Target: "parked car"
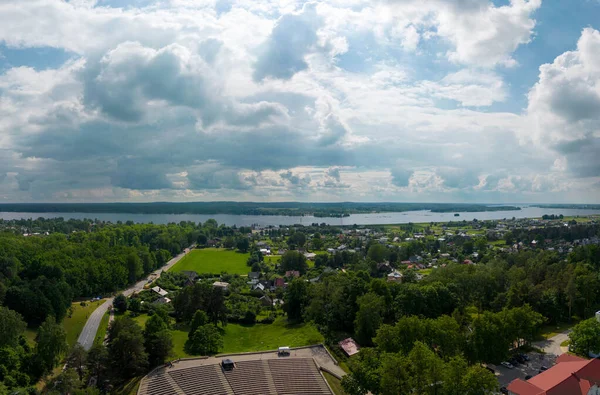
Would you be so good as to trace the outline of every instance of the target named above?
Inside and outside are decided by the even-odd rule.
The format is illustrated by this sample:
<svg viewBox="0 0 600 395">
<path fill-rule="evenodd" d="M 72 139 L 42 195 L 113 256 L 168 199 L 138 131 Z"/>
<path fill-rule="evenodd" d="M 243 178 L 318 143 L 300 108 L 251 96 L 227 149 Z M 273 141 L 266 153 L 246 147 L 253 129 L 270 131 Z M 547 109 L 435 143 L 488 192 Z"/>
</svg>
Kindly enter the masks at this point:
<svg viewBox="0 0 600 395">
<path fill-rule="evenodd" d="M 525 361 L 529 361 L 530 359 L 528 355 L 526 354 L 520 354 L 520 355 Z"/>
<path fill-rule="evenodd" d="M 501 387 L 500 390 L 501 393 L 504 394 L 508 394 L 508 391 L 506 387 Z"/>
<path fill-rule="evenodd" d="M 518 355 L 515 355 L 513 359 L 517 361 L 518 363 L 522 364 L 526 362 L 526 361 L 521 355 L 517 354 Z"/>
<path fill-rule="evenodd" d="M 544 371 L 548 370 L 548 367 L 544 366 L 541 366 L 540 371 Z"/>
<path fill-rule="evenodd" d="M 504 361 L 500 363 L 502 364 L 501 365 L 509 369 L 515 368 L 514 367 L 510 362 Z"/>
<path fill-rule="evenodd" d="M 525 378 L 525 380 L 528 380 L 532 378 L 532 375 L 526 375 Z"/>
</svg>

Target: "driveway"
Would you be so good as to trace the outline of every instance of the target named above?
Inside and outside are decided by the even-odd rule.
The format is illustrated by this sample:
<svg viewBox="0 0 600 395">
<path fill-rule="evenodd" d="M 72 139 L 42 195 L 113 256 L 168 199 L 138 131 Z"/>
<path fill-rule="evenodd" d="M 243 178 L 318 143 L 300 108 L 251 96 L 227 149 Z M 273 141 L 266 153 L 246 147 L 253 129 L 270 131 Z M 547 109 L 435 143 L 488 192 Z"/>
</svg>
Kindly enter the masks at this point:
<svg viewBox="0 0 600 395">
<path fill-rule="evenodd" d="M 102 318 L 112 304 L 114 298 L 109 298 L 91 314 L 78 338 L 78 342 L 83 346 L 85 350 L 89 350 L 92 346 Z M 185 249 L 182 253 L 170 260 L 167 264 L 148 275 L 145 279 L 138 282 L 122 292 L 125 296 L 129 296 L 134 293 L 141 291 L 151 278 L 154 280 L 160 277 L 161 273 L 168 270 L 187 254 L 193 246 Z"/>
<path fill-rule="evenodd" d="M 533 343 L 534 346 L 543 350 L 546 354 L 550 354 L 556 356 L 560 356 L 568 351 L 568 347 L 562 347 L 559 345 L 570 338 L 568 336 L 571 330 L 567 330 L 548 339 L 541 341 Z"/>
</svg>

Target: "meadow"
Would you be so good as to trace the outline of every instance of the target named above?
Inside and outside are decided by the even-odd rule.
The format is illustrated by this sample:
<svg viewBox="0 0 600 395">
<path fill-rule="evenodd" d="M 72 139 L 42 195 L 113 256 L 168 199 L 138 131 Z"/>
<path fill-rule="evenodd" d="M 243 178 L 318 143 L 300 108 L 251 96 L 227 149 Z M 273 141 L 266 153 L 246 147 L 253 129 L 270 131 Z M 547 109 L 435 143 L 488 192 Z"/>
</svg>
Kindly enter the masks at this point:
<svg viewBox="0 0 600 395">
<path fill-rule="evenodd" d="M 236 252 L 231 250 L 214 248 L 208 248 L 204 249 L 197 249 L 193 250 L 170 269 L 171 272 L 194 271 L 198 273 L 210 273 L 217 274 L 224 272 L 231 274 L 246 274 L 251 270 L 246 264 L 249 254 Z"/>
</svg>

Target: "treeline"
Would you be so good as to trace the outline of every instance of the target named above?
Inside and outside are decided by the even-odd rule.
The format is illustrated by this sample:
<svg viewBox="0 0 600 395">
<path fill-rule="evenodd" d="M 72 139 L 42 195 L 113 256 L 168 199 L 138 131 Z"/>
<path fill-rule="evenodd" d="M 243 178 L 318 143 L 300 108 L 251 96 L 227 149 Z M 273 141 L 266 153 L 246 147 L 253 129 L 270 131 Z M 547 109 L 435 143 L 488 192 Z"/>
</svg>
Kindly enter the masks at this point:
<svg viewBox="0 0 600 395">
<path fill-rule="evenodd" d="M 491 206 L 480 204 L 435 203 L 357 203 L 353 202 L 331 203 L 276 202 L 270 203 L 244 202 L 156 202 L 154 203 L 10 203 L 0 204 L 0 211 L 11 212 L 27 212 L 40 213 L 44 212 L 61 213 L 124 213 L 147 214 L 223 214 L 246 215 L 273 215 L 296 216 L 313 215 L 319 217 L 344 217 L 349 214 L 360 213 L 387 212 L 399 212 L 421 210 L 430 210 L 434 212 L 474 212 L 516 210 L 521 208 L 514 206 Z"/>
</svg>

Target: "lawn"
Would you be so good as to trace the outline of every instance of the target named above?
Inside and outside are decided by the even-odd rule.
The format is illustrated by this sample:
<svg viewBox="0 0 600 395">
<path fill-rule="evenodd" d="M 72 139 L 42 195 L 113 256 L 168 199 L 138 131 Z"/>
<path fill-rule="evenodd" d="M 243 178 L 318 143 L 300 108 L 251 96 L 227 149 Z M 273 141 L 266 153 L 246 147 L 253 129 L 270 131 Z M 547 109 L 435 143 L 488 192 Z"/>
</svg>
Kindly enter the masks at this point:
<svg viewBox="0 0 600 395">
<path fill-rule="evenodd" d="M 579 321 L 574 320 L 570 323 L 561 323 L 557 325 L 547 325 L 543 326 L 541 330 L 539 335 L 540 339 L 548 339 L 557 335 L 571 328 L 576 325 Z"/>
<path fill-rule="evenodd" d="M 101 322 L 100 322 L 98 330 L 95 337 L 94 344 L 100 345 L 103 344 L 108 329 L 109 319 L 109 313 L 107 312 L 102 318 Z"/>
<path fill-rule="evenodd" d="M 250 326 L 246 326 L 238 324 L 229 324 L 225 327 L 224 342 L 222 353 L 247 352 L 253 351 L 272 350 L 282 346 L 296 347 L 322 343 L 324 338 L 312 324 L 306 324 L 288 325 L 285 318 L 279 316 L 273 324 L 257 324 Z"/>
<path fill-rule="evenodd" d="M 323 372 L 323 374 L 329 385 L 333 391 L 335 395 L 345 395 L 345 391 L 344 393 L 341 383 L 341 380 L 327 372 Z"/>
<path fill-rule="evenodd" d="M 71 346 L 75 344 L 90 314 L 99 306 L 105 302 L 105 300 L 99 300 L 101 301 L 89 302 L 85 302 L 86 306 L 81 306 L 79 302 L 72 303 L 73 313 L 70 318 L 68 316 L 63 319 L 63 326 L 65 330 L 68 345 Z"/>
<path fill-rule="evenodd" d="M 193 250 L 169 270 L 175 272 L 190 271 L 194 271 L 198 273 L 209 273 L 218 274 L 222 272 L 226 272 L 230 274 L 246 274 L 251 270 L 246 264 L 249 254 L 224 249 L 210 248 L 205 249 L 197 249 Z"/>
</svg>

